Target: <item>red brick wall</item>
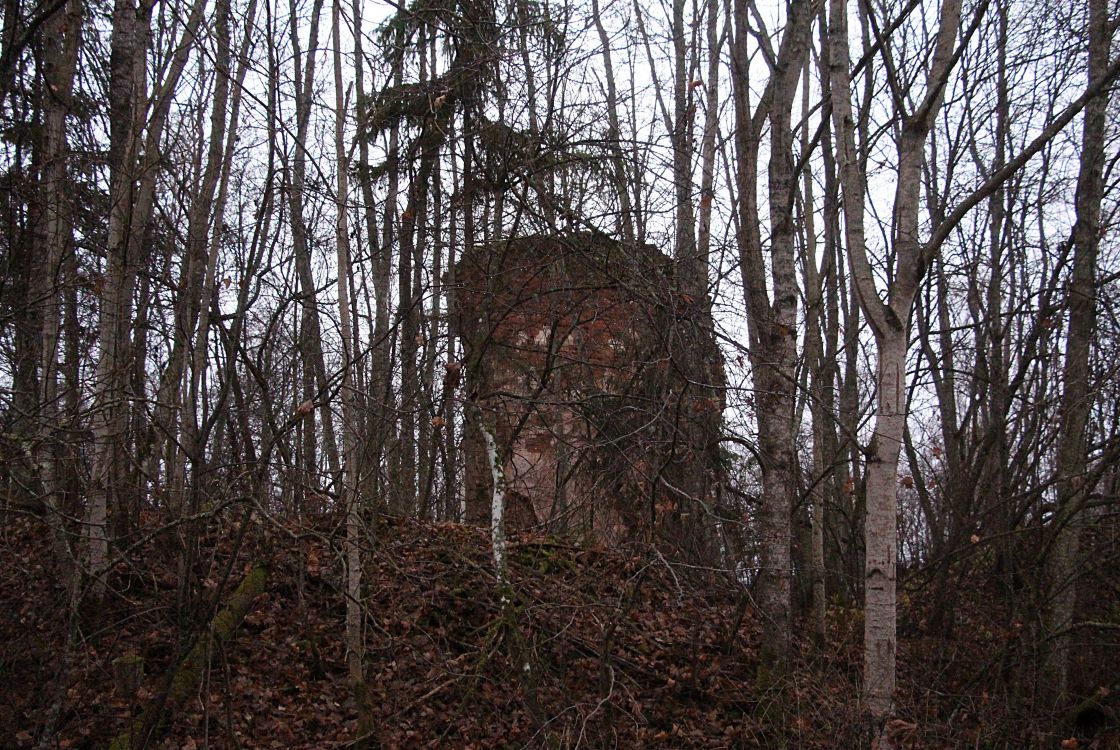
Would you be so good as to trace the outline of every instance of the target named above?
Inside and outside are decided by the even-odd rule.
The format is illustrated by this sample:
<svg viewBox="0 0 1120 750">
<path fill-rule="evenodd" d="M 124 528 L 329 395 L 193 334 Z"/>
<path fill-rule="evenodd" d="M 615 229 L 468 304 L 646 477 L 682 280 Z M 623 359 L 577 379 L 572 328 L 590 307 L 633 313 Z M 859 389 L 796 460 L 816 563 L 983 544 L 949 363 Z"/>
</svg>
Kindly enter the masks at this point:
<svg viewBox="0 0 1120 750">
<path fill-rule="evenodd" d="M 638 536 L 671 536 L 690 545 L 707 544 L 703 506 L 710 505 L 719 486 L 718 426 L 723 404 L 723 372 L 714 338 L 701 319 L 704 304 L 676 291 L 672 262 L 652 247 L 626 248 L 612 241 L 584 234 L 562 239 L 535 237 L 471 249 L 458 264 L 457 329 L 464 342 L 467 397 L 479 405 L 503 452 L 509 489 L 507 510 L 511 525 L 563 533 L 610 544 Z M 488 522 L 492 479 L 478 430 L 468 428 L 465 438 L 467 521 Z"/>
</svg>

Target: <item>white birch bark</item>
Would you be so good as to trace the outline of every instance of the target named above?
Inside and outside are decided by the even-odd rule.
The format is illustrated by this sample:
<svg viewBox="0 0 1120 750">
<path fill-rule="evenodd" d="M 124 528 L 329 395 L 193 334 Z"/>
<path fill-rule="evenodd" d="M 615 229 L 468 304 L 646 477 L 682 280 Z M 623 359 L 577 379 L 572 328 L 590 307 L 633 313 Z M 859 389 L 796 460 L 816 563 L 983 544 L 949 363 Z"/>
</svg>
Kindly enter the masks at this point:
<svg viewBox="0 0 1120 750">
<path fill-rule="evenodd" d="M 490 523 L 492 546 L 495 571 L 499 587 L 503 592 L 508 584 L 508 574 L 506 558 L 506 542 L 504 517 L 507 482 L 503 460 L 493 432 L 485 422 L 481 408 L 474 403 L 467 407 L 473 415 L 476 428 L 482 436 L 492 479 L 492 490 L 490 514 Z"/>
<path fill-rule="evenodd" d="M 863 700 L 881 750 L 893 746 L 885 727 L 893 707 L 896 674 L 897 472 L 906 419 L 906 357 L 912 306 L 926 265 L 922 258 L 926 249 L 918 239 L 919 191 L 926 139 L 943 100 L 944 90 L 953 65 L 961 12 L 960 0 L 944 0 L 924 97 L 912 115 L 903 116 L 897 149 L 899 171 L 894 202 L 892 242 L 897 263 L 885 304 L 880 298 L 866 249 L 863 225 L 865 177 L 856 155 L 845 0 L 831 0 L 829 37 L 833 119 L 836 132 L 850 266 L 859 303 L 871 325 L 876 341 L 876 414 L 873 437 L 866 451 L 864 670 Z"/>
</svg>

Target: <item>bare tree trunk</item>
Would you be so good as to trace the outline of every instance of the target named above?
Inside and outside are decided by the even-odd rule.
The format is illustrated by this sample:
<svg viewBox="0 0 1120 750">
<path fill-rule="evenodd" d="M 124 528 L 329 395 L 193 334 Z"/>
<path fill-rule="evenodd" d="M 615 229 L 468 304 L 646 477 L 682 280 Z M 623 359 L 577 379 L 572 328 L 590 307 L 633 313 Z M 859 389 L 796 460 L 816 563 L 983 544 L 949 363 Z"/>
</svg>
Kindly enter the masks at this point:
<svg viewBox="0 0 1120 750">
<path fill-rule="evenodd" d="M 635 238 L 634 223 L 625 162 L 621 146 L 621 132 L 618 114 L 619 104 L 609 36 L 604 25 L 598 0 L 592 0 L 592 14 L 600 42 L 605 74 L 606 92 L 606 106 L 608 121 L 607 144 L 611 157 L 612 175 L 619 204 L 619 224 L 623 241 L 631 244 Z"/>
<path fill-rule="evenodd" d="M 157 191 L 157 179 L 162 171 L 162 139 L 179 83 L 184 73 L 205 15 L 206 2 L 195 0 L 160 81 L 153 87 L 146 126 L 143 154 L 137 167 L 138 183 L 130 216 L 127 256 L 129 260 L 127 283 L 130 289 L 134 287 L 141 268 L 147 266 L 151 257 L 148 233 Z M 166 402 L 157 397 L 156 419 L 163 417 L 169 428 L 165 431 L 156 424 L 154 445 L 145 447 L 153 457 L 149 467 L 139 466 L 137 481 L 130 483 L 138 490 L 128 503 L 119 503 L 116 526 L 121 534 L 134 522 L 146 492 L 146 478 L 158 476 L 156 470 L 161 446 L 166 446 L 168 478 L 175 476 L 180 467 L 176 447 L 178 420 L 160 413 L 161 406 L 174 412 L 180 403 L 184 360 L 180 359 L 172 397 Z M 147 349 L 148 318 L 151 299 L 148 274 L 145 274 L 138 298 L 136 329 L 131 352 L 134 372 L 131 396 L 139 403 L 144 395 L 144 359 Z M 194 298 L 199 284 L 185 282 L 181 302 L 188 305 Z M 136 436 L 146 419 L 137 406 L 133 422 Z M 132 323 L 130 291 L 122 321 L 130 328 Z M 187 328 L 176 329 L 176 333 L 188 337 Z M 149 33 L 150 22 L 145 21 L 145 39 Z M 197 317 L 197 304 L 189 308 Z M 178 337 L 181 348 L 188 339 Z M 132 457 L 121 466 L 132 466 Z M 141 457 L 145 451 L 139 450 L 135 455 Z M 184 268 L 184 279 L 190 273 Z"/>
<path fill-rule="evenodd" d="M 333 414 L 330 405 L 315 282 L 313 276 L 305 215 L 305 197 L 308 137 L 318 44 L 319 26 L 323 0 L 314 0 L 310 21 L 311 25 L 308 47 L 305 52 L 300 50 L 296 26 L 298 14 L 292 3 L 291 31 L 296 90 L 296 131 L 291 168 L 289 199 L 292 238 L 301 293 L 300 349 L 307 385 L 305 392 L 317 406 L 323 432 L 322 442 L 332 482 L 339 477 L 340 468 Z M 317 487 L 318 479 L 313 476 L 307 480 Z M 305 430 L 313 423 L 305 419 Z"/>
<path fill-rule="evenodd" d="M 845 570 L 847 561 L 858 558 L 859 546 L 851 532 L 856 515 L 854 502 L 856 478 L 852 468 L 858 448 L 853 444 L 858 428 L 857 356 L 860 318 L 858 304 L 846 304 L 847 278 L 841 240 L 841 200 L 831 121 L 826 116 L 821 125 L 821 146 L 824 190 L 822 195 L 826 262 L 824 312 L 826 320 L 821 378 L 822 411 L 828 421 L 814 427 L 814 435 L 822 440 L 824 459 L 834 467 L 829 489 L 830 503 L 821 503 L 826 514 L 821 529 L 831 528 L 833 544 L 825 543 L 825 571 L 835 570 L 833 594 L 847 594 L 850 601 L 858 579 Z M 831 102 L 827 8 L 821 5 L 818 23 L 821 51 L 818 61 L 818 77 L 824 102 Z M 843 350 L 840 345 L 840 326 L 844 329 Z"/>
<path fill-rule="evenodd" d="M 534 141 L 541 142 L 542 135 L 539 99 L 541 98 L 536 73 L 532 65 L 529 43 L 530 33 L 534 26 L 533 16 L 527 0 L 514 0 L 518 23 L 518 38 L 525 78 L 529 131 Z M 531 176 L 531 184 L 538 196 L 540 216 L 547 227 L 556 227 L 556 206 L 553 192 L 550 186 L 553 176 L 551 170 Z M 547 116 L 552 115 L 552 90 L 548 89 L 545 106 Z M 622 216 L 624 239 L 626 222 L 632 223 L 631 211 L 625 210 Z M 607 111 L 614 116 L 617 126 L 617 112 L 614 106 L 610 106 Z M 607 63 L 607 75 L 612 77 L 608 84 L 613 85 L 613 72 Z M 628 206 L 629 200 L 628 194 L 625 199 L 620 198 L 620 206 Z M 614 155 L 621 158 L 620 143 L 615 139 L 614 144 L 620 148 Z M 451 273 L 454 265 L 449 259 L 448 269 Z M 620 186 L 622 190 L 628 190 L 627 185 L 624 181 Z M 597 12 L 595 12 L 596 23 L 602 24 Z"/>
<path fill-rule="evenodd" d="M 673 149 L 673 176 L 675 195 L 675 233 L 674 256 L 685 270 L 686 289 L 695 296 L 707 291 L 707 265 L 702 266 L 696 256 L 695 215 L 692 199 L 692 174 L 694 147 L 693 127 L 694 115 L 688 78 L 687 45 L 687 30 L 684 19 L 685 0 L 672 0 L 672 30 L 674 55 L 673 80 L 673 112 L 670 135 Z"/>
<path fill-rule="evenodd" d="M 427 326 L 421 380 L 424 390 L 425 408 L 421 415 L 420 425 L 425 451 L 421 500 L 420 506 L 423 517 L 439 518 L 440 501 L 436 498 L 437 480 L 437 459 L 440 454 L 440 441 L 442 437 L 442 424 L 443 399 L 437 395 L 436 364 L 442 319 L 441 307 L 445 292 L 443 285 L 444 263 L 443 255 L 445 243 L 443 237 L 444 210 L 441 171 L 437 168 L 432 171 L 431 203 L 434 208 L 429 210 L 432 233 L 429 243 L 431 250 L 430 272 L 432 281 L 429 305 L 426 314 Z M 431 60 L 436 60 L 434 48 L 431 53 Z M 431 41 L 433 49 L 436 41 L 433 33 Z"/>
<path fill-rule="evenodd" d="M 504 590 L 509 585 L 506 555 L 506 545 L 504 516 L 507 490 L 507 480 L 505 472 L 505 463 L 492 429 L 487 425 L 481 407 L 471 402 L 467 407 L 468 416 L 473 418 L 475 429 L 482 435 L 486 459 L 490 471 L 492 484 L 491 505 L 489 512 L 489 523 L 491 531 L 492 550 L 497 580 L 500 589 Z"/>
<path fill-rule="evenodd" d="M 228 0 L 217 0 L 214 27 L 216 38 L 215 71 L 216 77 L 210 119 L 210 140 L 200 199 L 206 201 L 205 209 L 192 217 L 193 233 L 187 237 L 199 246 L 193 253 L 202 273 L 195 279 L 199 288 L 183 291 L 195 297 L 197 328 L 183 333 L 193 338 L 191 363 L 182 402 L 182 458 L 176 462 L 176 477 L 171 490 L 179 500 L 177 509 L 180 514 L 195 515 L 201 510 L 203 476 L 206 469 L 206 450 L 213 427 L 225 424 L 214 415 L 207 416 L 205 407 L 199 412 L 199 403 L 206 395 L 204 379 L 210 359 L 212 312 L 216 306 L 217 270 L 225 227 L 225 211 L 232 160 L 236 145 L 244 80 L 248 67 L 247 57 L 256 2 L 251 0 L 246 11 L 245 33 L 239 52 L 236 73 L 231 69 L 231 8 Z M 194 559 L 198 527 L 193 522 L 183 525 L 182 581 L 185 604 Z M 226 403 L 235 371 L 228 362 L 217 398 L 218 405 Z M 242 323 L 239 315 L 234 329 L 239 337 Z M 221 448 L 216 444 L 211 450 L 220 456 Z M 229 349 L 226 356 L 234 357 L 237 350 Z M 185 468 L 190 461 L 189 479 Z"/>
<path fill-rule="evenodd" d="M 351 683 L 359 688 L 364 684 L 361 594 L 361 561 L 360 548 L 361 520 L 359 499 L 356 491 L 359 472 L 357 422 L 352 370 L 355 360 L 355 348 L 352 336 L 349 296 L 349 279 L 351 272 L 348 223 L 348 161 L 344 139 L 347 102 L 344 94 L 341 49 L 341 0 L 332 0 L 332 27 L 335 109 L 336 198 L 336 245 L 338 272 L 337 287 L 340 328 L 343 350 L 342 375 L 342 423 L 344 471 L 341 487 L 341 502 L 346 514 L 345 554 L 346 564 L 346 645 L 348 670 Z M 354 34 L 360 34 L 362 29 L 355 27 Z"/>
<path fill-rule="evenodd" d="M 793 2 L 772 75 L 753 116 L 749 108 L 747 41 L 749 33 L 748 2 L 739 0 L 735 4 L 735 42 L 733 56 L 738 161 L 737 178 L 740 200 L 740 270 L 744 280 L 749 332 L 749 347 L 762 468 L 763 498 L 760 522 L 761 566 L 759 573 L 759 598 L 765 620 L 763 664 L 778 674 L 786 669 L 789 649 L 791 578 L 791 511 L 796 496 L 794 406 L 798 290 L 796 282 L 792 207 L 795 182 L 791 121 L 793 101 L 802 68 L 800 63 L 812 19 L 808 1 Z M 771 137 L 768 171 L 768 192 L 771 230 L 769 264 L 763 258 L 755 187 L 762 122 L 769 118 Z M 772 300 L 765 275 L 769 265 Z"/>
<path fill-rule="evenodd" d="M 110 506 L 123 513 L 136 510 L 137 497 L 129 498 L 124 491 L 134 455 L 128 447 L 129 413 L 136 395 L 130 392 L 130 381 L 137 352 L 129 334 L 133 325 L 132 306 L 140 259 L 147 256 L 147 229 L 152 213 L 160 164 L 160 145 L 175 92 L 193 48 L 206 4 L 201 0 L 194 1 L 170 60 L 149 99 L 147 92 L 147 64 L 153 0 L 142 0 L 137 8 L 130 0 L 118 0 L 114 10 L 110 63 L 110 187 L 106 269 L 99 283 L 102 291 L 99 325 L 100 348 L 95 376 L 93 425 L 95 456 L 88 497 L 85 534 L 95 597 L 103 590 L 99 578 L 108 554 L 107 518 Z M 143 155 L 139 152 L 143 133 Z"/>
<path fill-rule="evenodd" d="M 1090 359 L 1097 318 L 1097 264 L 1101 234 L 1101 207 L 1104 190 L 1103 168 L 1105 161 L 1106 116 L 1110 97 L 1106 94 L 1089 101 L 1084 114 L 1080 164 L 1075 201 L 1076 219 L 1073 231 L 1074 257 L 1068 297 L 1069 321 L 1066 343 L 1056 470 L 1058 503 L 1053 525 L 1055 535 L 1049 563 L 1050 594 L 1045 621 L 1053 644 L 1047 660 L 1048 676 L 1052 680 L 1054 708 L 1058 708 L 1068 697 L 1072 638 L 1071 627 L 1075 621 L 1081 513 L 1092 488 L 1086 480 L 1088 423 L 1093 404 Z M 1102 79 L 1109 65 L 1112 31 L 1107 0 L 1088 0 L 1089 15 L 1088 82 Z"/>
<path fill-rule="evenodd" d="M 418 345 L 416 340 L 419 330 L 417 307 L 421 301 L 414 294 L 413 265 L 416 261 L 417 233 L 424 228 L 418 225 L 417 216 L 426 200 L 426 180 L 430 174 L 427 152 L 421 158 L 420 176 L 413 178 L 408 189 L 409 197 L 400 222 L 398 268 L 398 291 L 399 353 L 401 365 L 401 378 L 396 470 L 394 492 L 394 512 L 401 515 L 411 515 L 417 511 L 417 476 L 416 411 L 418 407 L 417 358 Z"/>
<path fill-rule="evenodd" d="M 36 288 L 33 298 L 41 301 L 39 360 L 39 445 L 37 459 L 49 521 L 54 531 L 55 552 L 60 571 L 68 576 L 71 571 L 71 554 L 60 512 L 63 506 L 63 488 L 60 478 L 59 443 L 54 435 L 60 420 L 58 381 L 58 359 L 63 303 L 61 288 L 65 275 L 64 256 L 72 252 L 73 232 L 72 207 L 67 188 L 67 156 L 66 117 L 70 107 L 81 36 L 83 9 L 80 2 L 70 0 L 64 12 L 53 17 L 45 32 L 44 79 L 51 94 L 45 97 L 42 191 L 45 217 L 41 251 L 44 271 L 31 281 Z"/>
<path fill-rule="evenodd" d="M 377 230 L 375 204 L 372 182 L 364 172 L 358 171 L 365 221 L 365 227 L 372 254 L 374 303 L 369 382 L 367 432 L 362 460 L 363 470 L 366 477 L 361 486 L 362 494 L 371 497 L 383 497 L 382 462 L 386 450 L 387 428 L 391 419 L 389 363 L 391 348 L 389 324 L 391 302 L 389 288 L 391 268 L 391 246 L 380 237 Z M 365 91 L 365 62 L 361 29 L 361 0 L 354 0 L 352 5 L 355 33 L 355 90 L 360 122 L 364 122 L 367 97 Z M 391 225 L 392 213 L 388 207 L 396 204 L 397 186 L 396 167 L 391 170 L 386 202 L 385 223 Z M 359 159 L 364 168 L 369 166 L 369 139 L 357 138 Z M 398 126 L 394 123 L 389 137 L 388 154 L 395 154 L 398 146 Z"/>
<path fill-rule="evenodd" d="M 189 287 L 183 290 L 184 295 L 193 298 L 189 328 L 178 335 L 193 339 L 193 359 L 182 403 L 183 444 L 187 454 L 179 463 L 179 481 L 173 490 L 179 500 L 178 511 L 193 514 L 199 510 L 198 476 L 202 468 L 204 447 L 201 443 L 197 411 L 201 377 L 208 360 L 211 299 L 213 295 L 224 213 L 222 205 L 224 198 L 226 151 L 234 144 L 225 142 L 227 111 L 230 94 L 230 0 L 217 0 L 214 26 L 217 38 L 215 61 L 215 83 L 210 121 L 210 140 L 199 199 L 192 213 L 188 240 L 192 246 L 188 251 L 194 258 L 195 271 Z M 189 489 L 186 485 L 184 464 L 189 460 L 196 480 Z M 224 190 L 215 205 L 214 197 L 220 181 Z M 208 231 L 212 212 L 215 220 L 212 239 Z"/>
<path fill-rule="evenodd" d="M 706 0 L 706 42 L 708 61 L 705 89 L 705 113 L 701 149 L 701 177 L 697 245 L 697 264 L 708 269 L 710 260 L 711 232 L 714 198 L 716 149 L 719 132 L 719 91 L 720 57 L 725 34 L 718 33 L 718 21 L 720 17 L 718 0 Z M 729 28 L 731 21 L 729 17 L 725 22 Z"/>
<path fill-rule="evenodd" d="M 189 436 L 179 439 L 180 430 L 190 430 L 186 423 L 195 418 L 188 414 L 189 406 L 185 401 L 195 398 L 184 390 L 187 373 L 188 354 L 200 316 L 210 301 L 205 292 L 209 263 L 207 253 L 210 221 L 214 212 L 214 197 L 222 171 L 227 104 L 229 97 L 228 42 L 227 38 L 224 43 L 224 61 L 216 61 L 214 99 L 211 111 L 211 136 L 205 165 L 202 170 L 201 181 L 188 215 L 187 237 L 179 295 L 175 308 L 172 349 L 158 388 L 148 456 L 144 472 L 153 479 L 158 476 L 158 462 L 164 454 L 170 458 L 167 468 L 168 484 L 176 514 L 184 511 L 186 500 L 181 480 L 185 475 L 182 463 L 187 457 L 179 455 L 178 445 L 188 445 Z M 221 22 L 228 28 L 228 19 Z"/>
<path fill-rule="evenodd" d="M 996 503 L 995 519 L 990 532 L 998 541 L 997 573 L 1002 574 L 1005 590 L 1010 593 L 1012 586 L 1011 581 L 1013 540 L 1007 493 L 1009 473 L 1009 444 L 1006 418 L 1011 408 L 1006 357 L 1006 317 L 1003 298 L 1006 281 L 1002 274 L 993 271 L 1005 267 L 1005 253 L 1008 248 L 1007 224 L 1007 193 L 1001 185 L 989 198 L 990 230 L 988 247 L 991 272 L 988 279 L 986 321 L 987 354 L 982 360 L 989 385 L 989 403 L 985 434 L 991 437 L 984 469 L 986 478 L 980 484 L 989 488 L 989 504 Z M 995 134 L 996 149 L 991 171 L 997 171 L 1005 165 L 1011 113 L 1008 100 L 1007 59 L 1008 10 L 1006 3 L 997 1 L 997 93 Z"/>
<path fill-rule="evenodd" d="M 897 467 L 906 421 L 906 360 L 911 312 L 919 285 L 927 266 L 929 247 L 921 244 L 918 237 L 919 192 L 925 142 L 943 100 L 945 85 L 953 65 L 961 11 L 960 0 L 947 0 L 943 4 L 924 96 L 912 115 L 903 118 L 898 143 L 898 173 L 893 218 L 894 269 L 886 303 L 881 302 L 866 251 L 863 224 L 865 178 L 856 155 L 845 0 L 830 0 L 830 23 L 832 116 L 837 138 L 850 266 L 859 302 L 872 327 L 878 352 L 875 433 L 866 451 L 864 703 L 881 749 L 893 746 L 885 727 L 892 710 L 895 692 L 897 536 Z"/>
<path fill-rule="evenodd" d="M 823 261 L 826 265 L 825 273 L 818 273 L 817 266 L 815 211 L 812 176 L 808 167 L 809 140 L 807 127 L 802 127 L 801 152 L 804 161 L 802 195 L 802 225 L 805 239 L 803 249 L 802 265 L 804 269 L 806 300 L 805 367 L 809 380 L 808 398 L 812 424 L 812 470 L 809 477 L 811 505 L 810 575 L 812 600 L 811 619 L 813 634 L 818 643 L 824 643 L 826 603 L 824 556 L 825 501 L 832 471 L 826 456 L 826 421 L 833 417 L 825 411 L 825 389 L 830 386 L 827 373 L 831 366 L 824 356 L 821 328 L 824 324 L 823 285 L 831 258 L 826 252 Z M 802 117 L 807 124 L 809 115 L 809 88 L 806 84 L 802 89 Z M 804 65 L 804 80 L 809 81 L 810 57 L 806 54 Z"/>
<path fill-rule="evenodd" d="M 134 277 L 133 263 L 129 255 L 137 197 L 136 172 L 140 138 L 146 106 L 146 59 L 151 7 L 143 0 L 138 8 L 129 0 L 118 0 L 114 6 L 110 64 L 110 146 L 108 159 L 110 172 L 109 213 L 105 271 L 99 282 L 101 297 L 98 331 L 100 347 L 95 374 L 93 428 L 96 452 L 89 490 L 84 533 L 89 574 L 94 580 L 90 593 L 97 599 L 105 592 L 102 577 L 108 562 L 109 541 L 107 524 L 109 508 L 114 504 L 121 487 L 121 466 L 126 462 L 127 394 L 131 355 L 128 329 Z"/>
<path fill-rule="evenodd" d="M 449 223 L 448 234 L 447 283 L 443 288 L 447 322 L 447 359 L 444 365 L 441 402 L 443 419 L 444 473 L 442 519 L 446 521 L 456 521 L 462 518 L 459 500 L 460 485 L 458 477 L 459 460 L 456 392 L 461 365 L 455 326 L 450 322 L 457 319 L 456 292 L 458 284 L 456 251 L 461 223 L 460 214 L 453 199 L 449 204 L 448 219 Z M 458 178 L 457 167 L 453 162 L 452 169 L 452 189 L 456 195 L 463 184 Z M 454 138 L 453 131 L 448 137 Z"/>
<path fill-rule="evenodd" d="M 430 372 L 434 364 L 436 335 L 427 335 L 431 326 L 438 326 L 438 294 L 432 293 L 430 312 L 424 304 L 425 292 L 423 282 L 424 270 L 430 267 L 433 279 L 438 279 L 438 269 L 440 265 L 439 236 L 434 222 L 439 215 L 439 208 L 431 210 L 432 196 L 438 196 L 438 169 L 421 164 L 421 171 L 424 181 L 424 199 L 416 207 L 417 230 L 413 257 L 411 298 L 415 301 L 413 307 L 415 332 L 411 340 L 414 347 L 410 361 L 415 395 L 413 414 L 416 425 L 414 511 L 420 518 L 430 518 L 429 504 L 433 463 L 431 411 L 433 401 Z M 419 36 L 420 81 L 431 81 L 436 79 L 435 64 L 434 35 L 429 27 L 424 26 Z M 433 162 L 438 159 L 438 146 L 430 151 Z M 443 133 L 437 136 L 442 144 Z"/>
<path fill-rule="evenodd" d="M 400 122 L 393 121 L 389 131 L 388 152 L 394 160 L 389 169 L 387 194 L 384 203 L 384 216 L 381 235 L 381 251 L 374 279 L 375 287 L 382 288 L 386 304 L 383 320 L 379 317 L 375 331 L 375 339 L 381 348 L 374 353 L 374 371 L 376 398 L 380 401 L 383 417 L 379 426 L 380 432 L 373 445 L 385 453 L 385 480 L 382 484 L 382 494 L 388 497 L 387 507 L 392 512 L 399 512 L 401 504 L 395 483 L 400 467 L 400 439 L 392 440 L 391 435 L 397 431 L 396 424 L 398 397 L 393 391 L 392 360 L 395 344 L 402 334 L 400 319 L 392 320 L 391 290 L 392 280 L 393 248 L 400 245 L 394 240 L 402 231 L 398 203 L 400 191 Z M 404 55 L 403 47 L 404 43 L 403 30 L 397 33 L 392 61 L 392 86 L 400 86 L 403 79 Z M 378 326 L 383 331 L 379 337 L 376 332 Z"/>
</svg>

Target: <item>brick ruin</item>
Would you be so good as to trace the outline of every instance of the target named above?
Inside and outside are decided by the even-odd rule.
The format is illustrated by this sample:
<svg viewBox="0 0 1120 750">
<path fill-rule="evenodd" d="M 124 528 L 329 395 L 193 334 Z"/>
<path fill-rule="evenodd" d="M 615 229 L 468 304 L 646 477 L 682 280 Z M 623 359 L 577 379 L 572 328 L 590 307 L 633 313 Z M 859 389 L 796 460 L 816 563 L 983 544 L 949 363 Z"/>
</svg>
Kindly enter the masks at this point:
<svg viewBox="0 0 1120 750">
<path fill-rule="evenodd" d="M 637 538 L 668 543 L 685 558 L 712 559 L 716 544 L 712 508 L 717 506 L 724 476 L 719 449 L 720 422 L 724 404 L 724 372 L 707 301 L 681 291 L 674 262 L 652 246 L 627 247 L 603 236 L 583 234 L 565 237 L 529 237 L 471 248 L 457 266 L 456 326 L 464 344 L 467 398 L 476 417 L 486 421 L 503 455 L 507 484 L 507 518 L 510 526 L 572 536 L 583 541 L 613 545 Z M 465 500 L 468 523 L 489 523 L 492 479 L 481 431 L 469 419 L 465 440 Z"/>
</svg>

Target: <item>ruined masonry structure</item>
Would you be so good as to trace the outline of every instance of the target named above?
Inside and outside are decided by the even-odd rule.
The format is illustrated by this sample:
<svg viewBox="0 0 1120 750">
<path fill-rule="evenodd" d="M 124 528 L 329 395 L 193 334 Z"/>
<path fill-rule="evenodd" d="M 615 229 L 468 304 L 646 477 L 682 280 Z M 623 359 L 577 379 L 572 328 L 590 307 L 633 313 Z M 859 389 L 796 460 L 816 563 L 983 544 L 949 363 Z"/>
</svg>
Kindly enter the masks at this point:
<svg viewBox="0 0 1120 750">
<path fill-rule="evenodd" d="M 713 559 L 715 532 L 713 509 L 718 507 L 723 476 L 718 439 L 724 400 L 724 373 L 706 301 L 680 290 L 671 260 L 651 246 L 628 247 L 602 236 L 583 234 L 563 238 L 530 237 L 471 248 L 457 266 L 456 326 L 464 344 L 467 399 L 478 405 L 465 436 L 467 522 L 489 523 L 493 483 L 482 436 L 473 421 L 482 418 L 494 434 L 503 457 L 508 486 L 507 517 L 511 528 L 533 529 L 611 545 L 637 538 L 661 542 L 688 559 Z"/>
</svg>

